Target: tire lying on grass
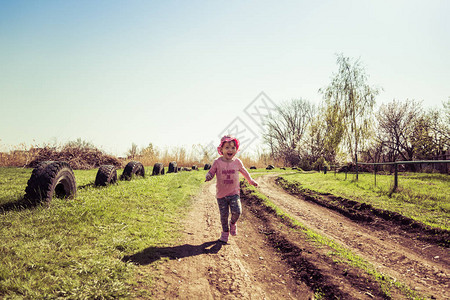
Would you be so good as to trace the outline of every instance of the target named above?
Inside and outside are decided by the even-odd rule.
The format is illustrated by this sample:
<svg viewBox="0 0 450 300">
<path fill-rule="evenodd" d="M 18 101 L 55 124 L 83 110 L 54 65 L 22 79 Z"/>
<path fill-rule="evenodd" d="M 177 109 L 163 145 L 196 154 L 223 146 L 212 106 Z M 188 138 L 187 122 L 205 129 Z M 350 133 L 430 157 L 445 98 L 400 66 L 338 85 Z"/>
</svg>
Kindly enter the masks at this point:
<svg viewBox="0 0 450 300">
<path fill-rule="evenodd" d="M 163 175 L 165 174 L 164 165 L 161 163 L 155 163 L 152 171 L 152 176 L 159 175 Z"/>
<path fill-rule="evenodd" d="M 177 173 L 178 171 L 177 164 L 174 160 L 173 162 L 170 162 L 169 165 L 168 169 L 168 173 Z"/>
<path fill-rule="evenodd" d="M 141 162 L 135 161 L 130 161 L 125 167 L 123 172 L 120 178 L 122 180 L 132 180 L 130 179 L 134 176 L 140 176 L 145 177 L 145 171 L 144 167 Z"/>
<path fill-rule="evenodd" d="M 101 165 L 99 169 L 96 176 L 95 182 L 95 186 L 106 186 L 113 183 L 117 182 L 117 171 L 115 166 L 113 165 Z"/>
<path fill-rule="evenodd" d="M 25 192 L 25 198 L 35 203 L 41 202 L 48 203 L 52 200 L 53 196 L 60 198 L 74 198 L 76 194 L 76 180 L 72 169 L 67 162 L 59 161 L 46 161 L 40 163 L 33 171 L 27 185 Z"/>
<path fill-rule="evenodd" d="M 211 164 L 207 163 L 204 165 L 204 170 L 208 170 L 211 169 Z"/>
</svg>

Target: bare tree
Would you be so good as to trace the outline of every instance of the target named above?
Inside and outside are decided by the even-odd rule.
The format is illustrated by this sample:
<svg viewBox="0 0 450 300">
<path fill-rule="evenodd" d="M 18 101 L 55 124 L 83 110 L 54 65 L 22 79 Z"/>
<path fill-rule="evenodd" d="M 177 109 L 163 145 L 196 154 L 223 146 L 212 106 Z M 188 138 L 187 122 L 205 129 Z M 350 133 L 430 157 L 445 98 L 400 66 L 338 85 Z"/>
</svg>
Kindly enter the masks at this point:
<svg viewBox="0 0 450 300">
<path fill-rule="evenodd" d="M 378 141 L 383 143 L 386 147 L 392 151 L 394 161 L 400 157 L 403 160 L 413 160 L 414 157 L 416 144 L 414 142 L 414 136 L 416 133 L 416 126 L 419 119 L 423 114 L 420 103 L 413 100 L 407 100 L 404 102 L 393 100 L 392 102 L 381 105 L 377 114 L 378 126 Z"/>
<path fill-rule="evenodd" d="M 376 163 L 383 162 L 385 152 L 387 148 L 384 143 L 385 142 L 373 139 L 370 144 L 369 147 L 362 152 L 362 157 L 364 161 L 369 162 Z"/>
<path fill-rule="evenodd" d="M 207 163 L 211 163 L 214 159 L 216 157 L 216 153 L 217 153 L 216 149 L 202 146 L 200 144 L 201 158 L 201 162 Z"/>
<path fill-rule="evenodd" d="M 386 147 L 383 153 L 385 156 L 385 160 L 419 160 L 446 159 L 446 154 L 449 148 L 450 143 L 449 134 L 449 123 L 446 121 L 445 110 L 441 110 L 433 109 L 426 111 L 423 110 L 421 102 L 417 102 L 413 100 L 408 100 L 401 102 L 393 100 L 392 102 L 381 106 L 377 115 L 378 123 L 378 130 L 377 141 Z M 434 164 L 433 166 L 445 174 L 447 171 L 447 166 Z M 412 171 L 416 171 L 417 165 L 407 165 Z M 444 109 L 446 104 L 444 102 Z"/>
<path fill-rule="evenodd" d="M 426 113 L 422 114 L 423 115 L 418 116 L 414 123 L 414 132 L 411 140 L 414 147 L 414 159 L 432 159 L 439 154 L 438 136 L 436 135 L 436 131 L 433 130 L 431 115 Z"/>
<path fill-rule="evenodd" d="M 132 144 L 132 145 L 130 149 L 129 149 L 127 153 L 127 157 L 131 159 L 135 159 L 135 158 L 138 154 L 138 148 L 137 144 L 133 143 Z"/>
<path fill-rule="evenodd" d="M 310 126 L 309 134 L 308 143 L 307 143 L 311 160 L 311 161 L 315 161 L 320 157 L 324 155 L 325 151 L 326 137 L 325 121 L 322 114 L 319 114 L 312 122 Z"/>
<path fill-rule="evenodd" d="M 154 160 L 159 156 L 159 152 L 157 148 L 151 143 L 149 143 L 149 145 L 145 148 L 141 150 L 139 155 L 146 158 L 150 160 Z M 131 150 L 129 150 L 129 153 L 134 153 L 135 157 L 137 154 L 137 145 L 133 143 L 132 146 Z"/>
<path fill-rule="evenodd" d="M 285 162 L 285 164 L 294 165 L 298 165 L 300 158 L 300 151 L 304 145 L 302 144 L 307 128 L 311 122 L 314 111 L 314 106 L 306 100 L 300 99 L 287 102 L 277 108 L 275 113 L 266 120 L 267 131 L 264 135 L 264 140 L 269 146 L 274 159 L 278 159 L 282 158 Z"/>
<path fill-rule="evenodd" d="M 429 121 L 430 130 L 433 137 L 433 141 L 441 153 L 450 149 L 450 97 L 447 102 L 443 102 L 443 109 L 431 109 L 427 114 Z"/>
<path fill-rule="evenodd" d="M 80 138 L 75 139 L 77 140 L 67 142 L 64 146 L 66 147 L 84 149 L 96 149 L 96 148 L 93 143 L 83 140 Z"/>
<path fill-rule="evenodd" d="M 341 54 L 337 54 L 338 73 L 334 74 L 330 85 L 323 89 L 319 90 L 323 95 L 327 105 L 334 108 L 334 112 L 339 113 L 340 120 L 343 124 L 345 132 L 344 139 L 353 161 L 357 163 L 358 159 L 357 155 L 361 148 L 363 148 L 365 142 L 370 133 L 371 123 L 375 98 L 380 89 L 369 86 L 367 82 L 367 76 L 364 69 L 358 59 L 353 61 L 349 58 L 345 57 Z"/>
</svg>

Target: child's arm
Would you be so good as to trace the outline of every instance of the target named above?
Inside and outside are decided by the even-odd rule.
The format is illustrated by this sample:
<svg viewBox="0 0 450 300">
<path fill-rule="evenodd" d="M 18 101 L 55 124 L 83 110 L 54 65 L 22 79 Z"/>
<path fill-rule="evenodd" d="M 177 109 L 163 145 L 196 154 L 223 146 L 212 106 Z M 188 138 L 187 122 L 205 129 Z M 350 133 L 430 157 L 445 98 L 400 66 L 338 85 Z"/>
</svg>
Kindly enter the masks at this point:
<svg viewBox="0 0 450 300">
<path fill-rule="evenodd" d="M 215 175 L 217 170 L 217 166 L 216 162 L 214 162 L 211 168 L 207 173 L 206 176 L 205 181 L 209 181 L 213 179 Z"/>
<path fill-rule="evenodd" d="M 241 162 L 241 168 L 239 169 L 240 173 L 245 177 L 250 184 L 257 187 L 258 185 L 258 183 L 254 180 L 251 177 L 251 176 L 243 164 Z"/>
</svg>

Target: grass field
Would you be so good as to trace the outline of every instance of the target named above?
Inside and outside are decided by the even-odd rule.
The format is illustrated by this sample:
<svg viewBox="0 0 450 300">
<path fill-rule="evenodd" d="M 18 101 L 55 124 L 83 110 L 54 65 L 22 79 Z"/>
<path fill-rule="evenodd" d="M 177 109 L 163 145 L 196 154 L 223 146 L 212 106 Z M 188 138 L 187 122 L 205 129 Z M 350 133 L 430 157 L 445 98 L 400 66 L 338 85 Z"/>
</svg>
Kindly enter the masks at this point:
<svg viewBox="0 0 450 300">
<path fill-rule="evenodd" d="M 125 298 L 136 295 L 133 288 L 138 285 L 137 278 L 151 284 L 152 274 L 137 274 L 138 270 L 135 266 L 122 260 L 124 256 L 135 254 L 149 247 L 172 245 L 180 233 L 180 221 L 192 203 L 192 195 L 197 194 L 204 180 L 205 171 L 185 172 L 160 176 L 149 176 L 119 183 L 105 188 L 97 188 L 93 186 L 97 170 L 74 171 L 78 188 L 75 200 L 54 199 L 49 206 L 11 209 L 9 204 L 20 202 L 32 170 L 19 168 L 0 168 L 0 298 L 7 299 L 25 298 L 30 299 L 54 298 L 89 299 Z M 377 188 L 373 187 L 373 175 L 361 175 L 359 182 L 353 182 L 350 176 L 346 181 L 342 175 L 312 173 L 304 174 L 285 171 L 283 177 L 288 180 L 299 182 L 306 188 L 332 193 L 372 204 L 386 209 L 398 211 L 432 225 L 448 229 L 449 195 L 449 185 L 448 176 L 418 174 L 409 174 L 400 178 L 400 191 L 389 197 L 389 188 L 392 183 L 392 177 L 377 176 Z M 263 175 L 267 170 L 259 169 L 253 171 Z M 151 174 L 151 168 L 146 168 L 146 174 Z M 279 169 L 268 172 L 276 173 Z"/>
<path fill-rule="evenodd" d="M 78 188 L 76 200 L 53 199 L 49 207 L 40 206 L 33 208 L 8 210 L 0 214 L 0 298 L 16 298 L 39 299 L 60 297 L 82 299 L 127 297 L 135 284 L 135 267 L 121 260 L 124 255 L 131 255 L 150 246 L 169 245 L 178 235 L 179 222 L 186 208 L 190 206 L 191 196 L 197 193 L 204 179 L 204 171 L 169 174 L 162 176 L 149 176 L 129 181 L 123 181 L 106 188 L 97 188 L 92 186 L 97 170 L 74 171 Z M 31 173 L 32 169 L 0 168 L 0 205 L 19 201 L 23 196 L 26 185 Z M 149 168 L 146 173 L 151 173 Z M 151 281 L 150 276 L 146 280 Z"/>
<path fill-rule="evenodd" d="M 374 175 L 366 173 L 359 174 L 359 180 L 354 182 L 353 175 L 348 175 L 345 180 L 345 174 L 341 173 L 336 174 L 332 173 L 325 174 L 321 173 L 296 173 L 281 176 L 289 182 L 299 182 L 303 188 L 325 193 L 331 193 L 335 195 L 365 203 L 370 204 L 375 207 L 396 212 L 434 227 L 450 230 L 450 176 L 439 174 L 406 173 L 399 176 L 399 187 L 397 192 L 391 194 L 391 190 L 393 185 L 393 176 L 389 175 L 376 175 L 376 185 L 375 187 Z"/>
</svg>

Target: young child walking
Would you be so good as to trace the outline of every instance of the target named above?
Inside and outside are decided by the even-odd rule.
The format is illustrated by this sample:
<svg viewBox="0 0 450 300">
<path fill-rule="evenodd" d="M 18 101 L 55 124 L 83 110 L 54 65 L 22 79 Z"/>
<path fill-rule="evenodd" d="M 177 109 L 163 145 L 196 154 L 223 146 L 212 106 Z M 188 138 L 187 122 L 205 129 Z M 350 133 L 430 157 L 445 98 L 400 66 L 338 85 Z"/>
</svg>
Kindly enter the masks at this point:
<svg viewBox="0 0 450 300">
<path fill-rule="evenodd" d="M 217 148 L 218 152 L 221 156 L 214 161 L 210 170 L 206 175 L 206 181 L 212 180 L 216 174 L 217 178 L 216 187 L 216 196 L 219 208 L 222 228 L 222 232 L 219 241 L 227 243 L 230 233 L 233 237 L 237 235 L 237 222 L 242 212 L 240 197 L 239 172 L 248 180 L 251 185 L 258 186 L 257 182 L 252 179 L 249 173 L 244 166 L 240 159 L 234 157 L 239 149 L 239 140 L 233 136 L 227 135 L 221 138 L 219 147 Z M 229 214 L 231 210 L 231 218 L 229 222 Z"/>
</svg>

